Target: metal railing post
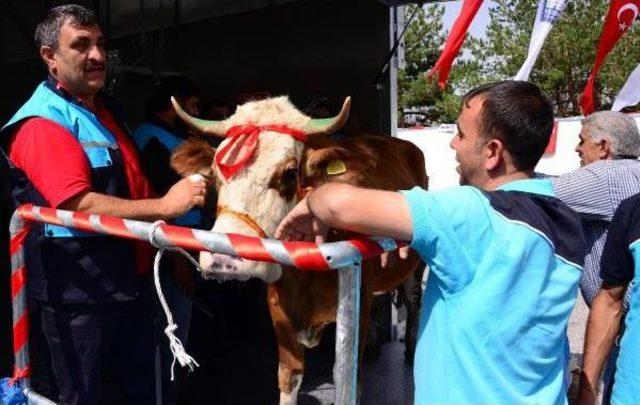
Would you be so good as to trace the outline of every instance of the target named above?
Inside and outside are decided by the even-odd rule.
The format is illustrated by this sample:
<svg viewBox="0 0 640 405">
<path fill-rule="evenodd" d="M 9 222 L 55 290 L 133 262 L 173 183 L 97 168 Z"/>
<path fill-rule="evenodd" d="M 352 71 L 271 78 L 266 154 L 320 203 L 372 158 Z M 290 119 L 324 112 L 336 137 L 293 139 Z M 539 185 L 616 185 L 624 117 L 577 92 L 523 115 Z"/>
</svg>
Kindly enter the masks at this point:
<svg viewBox="0 0 640 405">
<path fill-rule="evenodd" d="M 24 252 L 24 243 L 30 227 L 16 211 L 11 217 L 10 228 L 11 294 L 12 300 L 13 322 L 14 375 L 19 376 L 22 387 L 26 389 L 30 388 L 30 365 L 28 331 L 29 331 L 29 318 L 27 302 L 26 279 L 26 268 Z"/>
<path fill-rule="evenodd" d="M 360 312 L 361 261 L 357 260 L 352 266 L 339 269 L 339 282 L 336 339 L 336 355 L 333 373 L 335 392 L 335 405 L 355 405 L 357 401 L 358 367 Z"/>
</svg>

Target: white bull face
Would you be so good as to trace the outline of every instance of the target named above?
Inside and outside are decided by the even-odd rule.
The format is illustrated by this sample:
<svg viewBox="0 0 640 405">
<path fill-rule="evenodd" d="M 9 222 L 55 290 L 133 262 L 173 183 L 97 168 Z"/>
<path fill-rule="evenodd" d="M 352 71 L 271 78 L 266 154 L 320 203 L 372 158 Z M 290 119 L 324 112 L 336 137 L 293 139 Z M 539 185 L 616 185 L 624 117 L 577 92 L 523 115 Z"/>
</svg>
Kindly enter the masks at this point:
<svg viewBox="0 0 640 405">
<path fill-rule="evenodd" d="M 257 143 L 250 157 L 240 169 L 231 175 L 224 173 L 220 165 L 215 162 L 220 158 L 223 162 L 243 156 L 242 145 L 248 145 L 248 135 L 242 139 L 226 138 L 217 149 L 212 169 L 215 175 L 218 194 L 218 216 L 212 230 L 216 232 L 238 234 L 256 237 L 271 238 L 280 222 L 297 202 L 298 166 L 303 153 L 304 144 L 301 138 L 318 134 L 327 134 L 337 130 L 347 121 L 350 105 L 350 98 L 346 99 L 339 116 L 320 120 L 311 119 L 297 110 L 285 96 L 247 103 L 239 106 L 233 116 L 222 122 L 199 120 L 189 116 L 173 101 L 177 113 L 186 122 L 200 131 L 218 136 L 229 135 L 230 129 L 249 125 L 263 129 L 257 135 Z M 246 260 L 240 258 L 202 252 L 199 260 L 207 278 L 248 280 L 252 276 L 271 283 L 281 277 L 282 269 L 280 265 Z M 183 175 L 198 171 L 197 165 L 188 163 L 178 164 L 182 169 L 177 168 L 172 160 L 173 168 Z M 183 161 L 197 160 L 197 154 L 186 148 L 182 157 Z"/>
<path fill-rule="evenodd" d="M 213 168 L 219 180 L 218 191 L 218 215 L 212 230 L 216 232 L 240 234 L 250 236 L 271 238 L 280 222 L 296 204 L 298 163 L 303 152 L 304 144 L 288 135 L 274 132 L 262 132 L 259 137 L 259 144 L 251 163 L 235 175 L 225 180 L 218 168 Z M 272 282 L 280 278 L 282 270 L 280 265 L 262 262 L 256 262 L 222 255 L 203 252 L 200 257 L 201 266 L 208 271 L 211 277 L 227 279 L 246 279 L 252 277 L 259 278 L 267 282 Z M 224 142 L 218 149 L 219 151 L 224 147 Z"/>
</svg>

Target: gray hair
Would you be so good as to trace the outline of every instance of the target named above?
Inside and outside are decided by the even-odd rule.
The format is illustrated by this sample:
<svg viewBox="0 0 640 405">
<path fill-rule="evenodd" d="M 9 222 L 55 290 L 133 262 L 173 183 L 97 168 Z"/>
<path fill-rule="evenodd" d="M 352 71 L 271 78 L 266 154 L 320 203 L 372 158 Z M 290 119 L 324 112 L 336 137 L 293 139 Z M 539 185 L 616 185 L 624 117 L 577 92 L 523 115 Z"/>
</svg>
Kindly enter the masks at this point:
<svg viewBox="0 0 640 405">
<path fill-rule="evenodd" d="M 613 111 L 598 111 L 586 117 L 582 121 L 582 125 L 588 129 L 587 135 L 595 142 L 601 142 L 603 139 L 608 141 L 611 146 L 611 150 L 613 157 L 620 156 L 631 156 L 636 157 L 640 156 L 640 133 L 637 125 L 635 119 L 622 113 Z"/>
<path fill-rule="evenodd" d="M 84 27 L 89 27 L 98 24 L 96 16 L 93 10 L 74 4 L 69 4 L 52 8 L 41 22 L 37 26 L 35 32 L 35 42 L 38 48 L 45 46 L 49 47 L 53 49 L 57 49 L 60 29 L 67 21 L 74 25 Z"/>
</svg>

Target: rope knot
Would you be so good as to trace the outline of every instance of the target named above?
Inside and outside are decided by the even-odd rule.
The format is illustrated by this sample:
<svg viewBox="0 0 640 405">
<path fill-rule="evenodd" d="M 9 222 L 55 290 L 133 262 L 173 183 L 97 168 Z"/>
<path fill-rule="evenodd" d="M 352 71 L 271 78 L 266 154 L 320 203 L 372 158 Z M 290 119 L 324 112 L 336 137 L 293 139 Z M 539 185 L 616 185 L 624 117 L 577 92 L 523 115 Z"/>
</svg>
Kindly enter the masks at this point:
<svg viewBox="0 0 640 405">
<path fill-rule="evenodd" d="M 175 324 L 170 324 L 165 328 L 164 333 L 168 335 L 171 334 L 177 330 L 177 325 Z"/>
<path fill-rule="evenodd" d="M 154 265 L 154 281 L 159 300 L 166 316 L 168 325 L 165 329 L 164 332 L 169 340 L 169 346 L 173 356 L 171 368 L 171 381 L 174 381 L 174 371 L 176 360 L 182 366 L 188 366 L 192 372 L 195 367 L 200 365 L 186 351 L 182 343 L 174 333 L 177 329 L 177 325 L 173 322 L 173 317 L 169 308 L 162 290 L 159 275 L 160 261 L 166 249 L 179 252 L 189 259 L 194 266 L 201 270 L 193 258 L 183 249 L 175 247 L 165 247 L 159 240 L 155 239 L 157 230 L 165 221 L 155 221 L 149 231 L 149 242 L 155 247 L 159 249 L 155 256 Z"/>
<path fill-rule="evenodd" d="M 161 250 L 165 249 L 165 245 L 158 239 L 157 232 L 160 227 L 161 226 L 167 223 L 163 220 L 159 220 L 154 222 L 151 226 L 149 230 L 149 237 L 148 239 L 150 244 L 154 247 Z"/>
</svg>

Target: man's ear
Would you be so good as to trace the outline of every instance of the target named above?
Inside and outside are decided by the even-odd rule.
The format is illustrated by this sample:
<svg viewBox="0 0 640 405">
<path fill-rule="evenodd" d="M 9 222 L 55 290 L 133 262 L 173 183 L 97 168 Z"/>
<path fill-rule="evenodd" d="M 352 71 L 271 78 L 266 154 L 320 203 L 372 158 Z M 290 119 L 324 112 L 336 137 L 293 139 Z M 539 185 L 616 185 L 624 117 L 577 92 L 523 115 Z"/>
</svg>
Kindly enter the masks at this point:
<svg viewBox="0 0 640 405">
<path fill-rule="evenodd" d="M 606 159 L 607 159 L 613 156 L 611 145 L 611 143 L 605 138 L 604 137 L 601 141 L 596 144 L 598 152 L 598 156 L 601 160 Z"/>
<path fill-rule="evenodd" d="M 47 66 L 49 71 L 53 73 L 55 73 L 56 63 L 54 56 L 55 52 L 51 47 L 47 46 L 42 46 L 40 49 L 40 55 L 43 60 Z"/>
<path fill-rule="evenodd" d="M 484 165 L 486 170 L 489 171 L 493 170 L 499 166 L 504 159 L 504 154 L 505 150 L 502 142 L 500 139 L 494 138 L 489 141 L 484 145 L 482 153 L 485 159 Z"/>
</svg>

